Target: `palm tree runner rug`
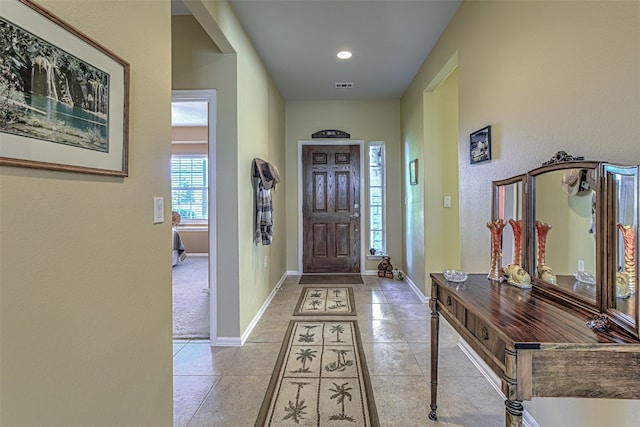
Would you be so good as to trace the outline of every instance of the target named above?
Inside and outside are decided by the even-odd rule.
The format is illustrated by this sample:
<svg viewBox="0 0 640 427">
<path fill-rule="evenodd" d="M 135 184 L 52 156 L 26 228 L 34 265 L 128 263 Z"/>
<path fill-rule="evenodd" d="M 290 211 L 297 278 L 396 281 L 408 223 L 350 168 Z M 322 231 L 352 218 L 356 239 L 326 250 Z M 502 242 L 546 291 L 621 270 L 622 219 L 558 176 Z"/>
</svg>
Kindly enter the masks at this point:
<svg viewBox="0 0 640 427">
<path fill-rule="evenodd" d="M 379 423 L 357 322 L 356 320 L 308 320 L 304 321 L 291 320 L 285 336 L 267 392 L 255 424 L 256 427 L 307 426 L 369 426 L 378 427 Z"/>
<path fill-rule="evenodd" d="M 330 285 L 363 284 L 363 280 L 361 274 L 303 274 L 299 280 L 298 284 L 317 285 L 321 285 L 325 284 Z"/>
<path fill-rule="evenodd" d="M 304 287 L 301 294 L 293 314 L 295 316 L 340 315 L 340 316 L 351 315 L 356 315 L 354 296 L 352 287 Z"/>
</svg>

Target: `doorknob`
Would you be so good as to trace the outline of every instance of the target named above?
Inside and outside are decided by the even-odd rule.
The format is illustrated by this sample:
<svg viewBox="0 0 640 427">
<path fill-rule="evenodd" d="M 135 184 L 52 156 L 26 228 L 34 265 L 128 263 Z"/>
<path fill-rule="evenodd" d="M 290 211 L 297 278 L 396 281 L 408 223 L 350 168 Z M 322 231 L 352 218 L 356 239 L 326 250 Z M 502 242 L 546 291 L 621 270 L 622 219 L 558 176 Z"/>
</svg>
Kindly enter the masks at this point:
<svg viewBox="0 0 640 427">
<path fill-rule="evenodd" d="M 349 216 L 351 218 L 358 218 L 359 216 L 359 212 L 358 214 L 357 212 Z"/>
</svg>

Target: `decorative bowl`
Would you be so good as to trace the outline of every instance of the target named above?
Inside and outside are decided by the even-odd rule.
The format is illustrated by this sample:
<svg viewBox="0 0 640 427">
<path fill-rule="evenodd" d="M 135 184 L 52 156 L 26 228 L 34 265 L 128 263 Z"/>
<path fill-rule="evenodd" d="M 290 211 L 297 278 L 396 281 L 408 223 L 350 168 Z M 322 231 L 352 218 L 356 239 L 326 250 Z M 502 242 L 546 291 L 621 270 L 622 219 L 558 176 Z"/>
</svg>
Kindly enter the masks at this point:
<svg viewBox="0 0 640 427">
<path fill-rule="evenodd" d="M 576 272 L 575 271 L 574 276 L 579 282 L 588 284 L 593 285 L 596 283 L 596 279 L 594 275 L 590 273 L 582 271 L 580 272 Z"/>
<path fill-rule="evenodd" d="M 468 277 L 468 273 L 463 271 L 455 270 L 444 270 L 443 275 L 444 273 L 444 276 L 447 281 L 456 282 L 464 282 Z"/>
</svg>

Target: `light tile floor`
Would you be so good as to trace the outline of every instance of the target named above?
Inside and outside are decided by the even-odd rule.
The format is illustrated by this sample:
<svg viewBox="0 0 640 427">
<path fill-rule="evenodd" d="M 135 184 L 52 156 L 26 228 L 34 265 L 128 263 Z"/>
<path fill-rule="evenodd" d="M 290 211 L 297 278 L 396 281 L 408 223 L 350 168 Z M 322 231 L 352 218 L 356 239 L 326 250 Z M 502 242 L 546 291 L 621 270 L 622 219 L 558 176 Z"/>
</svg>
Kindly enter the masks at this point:
<svg viewBox="0 0 640 427">
<path fill-rule="evenodd" d="M 427 304 L 422 302 L 406 283 L 364 275 L 365 283 L 354 287 L 357 316 L 381 426 L 397 427 L 428 426 L 453 427 L 461 426 L 488 427 L 504 425 L 504 405 L 502 399 L 457 345 L 459 337 L 442 317 L 440 324 L 439 380 L 438 395 L 438 422 L 428 420 L 430 396 L 430 311 Z M 299 276 L 290 276 L 284 282 L 243 347 L 223 348 L 211 347 L 208 341 L 174 341 L 174 426 L 202 427 L 211 426 L 249 427 L 253 426 L 267 388 L 284 335 L 302 288 L 298 283 Z"/>
</svg>

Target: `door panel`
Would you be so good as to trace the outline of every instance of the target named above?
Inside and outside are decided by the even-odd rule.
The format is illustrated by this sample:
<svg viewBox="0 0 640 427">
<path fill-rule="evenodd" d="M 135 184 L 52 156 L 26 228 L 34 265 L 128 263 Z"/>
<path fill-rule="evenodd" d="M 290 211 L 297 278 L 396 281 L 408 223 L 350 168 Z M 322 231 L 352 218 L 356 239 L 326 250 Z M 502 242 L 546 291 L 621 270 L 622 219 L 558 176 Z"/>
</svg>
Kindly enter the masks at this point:
<svg viewBox="0 0 640 427">
<path fill-rule="evenodd" d="M 334 272 L 339 273 L 360 273 L 360 217 L 359 213 L 360 189 L 360 147 L 356 145 L 331 146 L 327 145 L 316 146 L 306 145 L 302 148 L 303 202 L 303 272 L 308 273 Z"/>
</svg>

